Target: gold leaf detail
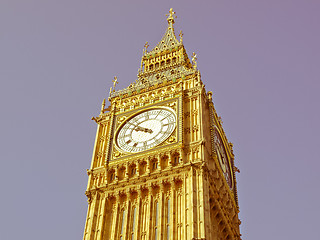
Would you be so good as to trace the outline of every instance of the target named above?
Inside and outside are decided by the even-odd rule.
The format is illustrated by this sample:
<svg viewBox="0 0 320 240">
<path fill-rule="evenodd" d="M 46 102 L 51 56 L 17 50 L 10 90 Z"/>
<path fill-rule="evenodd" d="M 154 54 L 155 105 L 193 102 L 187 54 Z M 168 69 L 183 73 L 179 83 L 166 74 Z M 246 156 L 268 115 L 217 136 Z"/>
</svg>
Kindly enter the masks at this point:
<svg viewBox="0 0 320 240">
<path fill-rule="evenodd" d="M 177 139 L 173 136 L 171 136 L 168 141 L 171 143 L 175 141 Z"/>
<path fill-rule="evenodd" d="M 113 157 L 117 157 L 121 156 L 121 153 L 117 151 L 113 154 L 115 156 Z"/>
</svg>

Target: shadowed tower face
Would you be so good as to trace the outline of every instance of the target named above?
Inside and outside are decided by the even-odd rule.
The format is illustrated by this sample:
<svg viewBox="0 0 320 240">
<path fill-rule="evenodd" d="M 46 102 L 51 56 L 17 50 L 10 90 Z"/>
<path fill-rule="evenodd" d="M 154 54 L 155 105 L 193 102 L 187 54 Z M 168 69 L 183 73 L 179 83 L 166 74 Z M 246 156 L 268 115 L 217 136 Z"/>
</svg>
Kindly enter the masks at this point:
<svg viewBox="0 0 320 240">
<path fill-rule="evenodd" d="M 183 44 L 181 32 L 179 41 L 174 32 L 175 13 L 170 9 L 167 19 L 168 27 L 161 41 L 150 51 L 146 42 L 142 58 L 137 80 L 125 89 L 115 91 L 117 77 L 113 80 L 114 86 L 110 88 L 109 99 L 110 105 L 106 108 L 106 100 L 103 101 L 100 116 L 93 118 L 97 124 L 97 131 L 86 193 L 88 200 L 88 210 L 83 240 L 110 239 L 129 240 L 161 240 L 200 239 L 213 240 L 240 239 L 235 171 L 232 144 L 228 141 L 222 128 L 221 121 L 216 112 L 212 100 L 212 93 L 206 91 L 198 69 L 195 53 L 190 61 Z"/>
</svg>

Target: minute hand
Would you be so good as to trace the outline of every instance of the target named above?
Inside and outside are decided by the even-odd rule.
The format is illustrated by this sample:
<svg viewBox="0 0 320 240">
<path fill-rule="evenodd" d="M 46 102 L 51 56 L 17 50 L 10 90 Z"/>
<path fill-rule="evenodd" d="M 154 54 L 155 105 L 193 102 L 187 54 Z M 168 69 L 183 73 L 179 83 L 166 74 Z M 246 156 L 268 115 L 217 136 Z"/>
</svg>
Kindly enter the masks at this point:
<svg viewBox="0 0 320 240">
<path fill-rule="evenodd" d="M 138 126 L 133 130 L 137 131 L 141 131 L 151 133 L 153 132 L 151 129 L 145 128 Z"/>
</svg>

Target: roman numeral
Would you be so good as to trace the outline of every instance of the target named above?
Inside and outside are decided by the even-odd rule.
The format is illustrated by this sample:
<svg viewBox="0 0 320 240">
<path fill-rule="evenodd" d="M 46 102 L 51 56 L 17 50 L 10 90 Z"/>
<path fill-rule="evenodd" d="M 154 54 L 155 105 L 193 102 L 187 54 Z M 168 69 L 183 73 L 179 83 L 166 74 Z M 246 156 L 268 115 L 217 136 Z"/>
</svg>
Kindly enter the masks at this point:
<svg viewBox="0 0 320 240">
<path fill-rule="evenodd" d="M 157 114 L 155 118 L 157 118 L 157 117 L 162 111 L 161 109 Z"/>
<path fill-rule="evenodd" d="M 170 114 L 166 114 L 168 113 L 162 115 L 164 116 L 164 118 L 160 120 L 162 121 L 170 116 Z"/>
</svg>

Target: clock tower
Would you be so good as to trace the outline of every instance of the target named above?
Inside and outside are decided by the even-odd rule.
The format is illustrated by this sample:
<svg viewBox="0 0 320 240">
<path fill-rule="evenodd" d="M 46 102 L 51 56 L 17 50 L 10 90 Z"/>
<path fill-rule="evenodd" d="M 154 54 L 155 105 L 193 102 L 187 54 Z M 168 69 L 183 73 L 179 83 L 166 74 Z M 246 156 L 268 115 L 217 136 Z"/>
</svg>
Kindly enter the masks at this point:
<svg viewBox="0 0 320 240">
<path fill-rule="evenodd" d="M 89 177 L 86 193 L 88 200 L 88 209 L 83 240 L 206 240 L 240 239 L 240 225 L 235 173 L 237 169 L 234 164 L 234 156 L 231 144 L 227 139 L 212 101 L 212 92 L 207 92 L 198 71 L 195 53 L 190 61 L 183 44 L 182 35 L 178 41 L 174 32 L 175 13 L 170 9 L 167 20 L 168 27 L 161 41 L 150 51 L 146 42 L 137 79 L 125 89 L 115 91 L 116 76 L 108 98 L 109 103 L 107 108 L 103 100 L 100 115 L 92 119 L 98 124 L 91 166 L 87 172 Z"/>
</svg>

